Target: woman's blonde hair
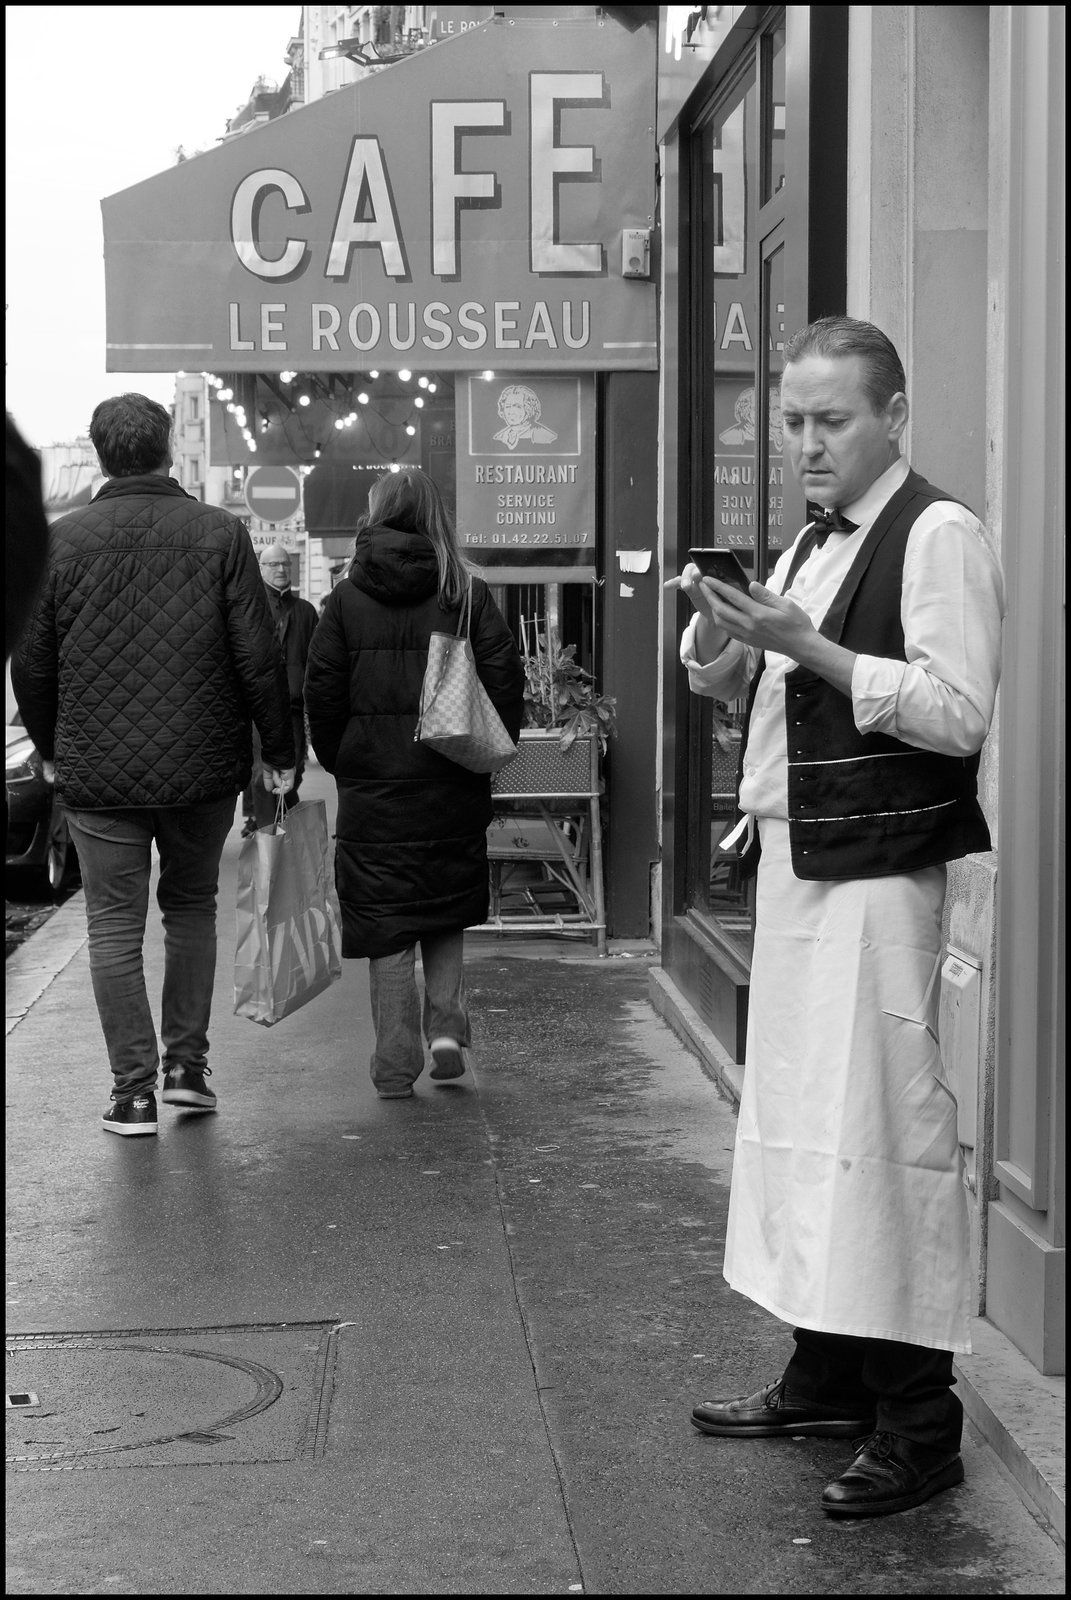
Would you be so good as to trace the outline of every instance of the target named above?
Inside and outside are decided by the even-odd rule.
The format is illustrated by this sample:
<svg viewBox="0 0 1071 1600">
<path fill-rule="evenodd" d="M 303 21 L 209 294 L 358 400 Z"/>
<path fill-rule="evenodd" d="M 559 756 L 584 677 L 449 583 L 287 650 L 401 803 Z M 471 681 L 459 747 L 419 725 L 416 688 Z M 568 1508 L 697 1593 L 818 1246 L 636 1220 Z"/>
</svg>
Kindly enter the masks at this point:
<svg viewBox="0 0 1071 1600">
<path fill-rule="evenodd" d="M 426 473 L 416 468 L 404 468 L 396 472 L 387 472 L 375 482 L 369 494 L 369 519 L 372 524 L 424 534 L 431 542 L 437 558 L 439 577 L 439 601 L 444 610 L 460 606 L 476 569 L 463 555 L 452 520 L 448 513 L 437 485 Z"/>
</svg>

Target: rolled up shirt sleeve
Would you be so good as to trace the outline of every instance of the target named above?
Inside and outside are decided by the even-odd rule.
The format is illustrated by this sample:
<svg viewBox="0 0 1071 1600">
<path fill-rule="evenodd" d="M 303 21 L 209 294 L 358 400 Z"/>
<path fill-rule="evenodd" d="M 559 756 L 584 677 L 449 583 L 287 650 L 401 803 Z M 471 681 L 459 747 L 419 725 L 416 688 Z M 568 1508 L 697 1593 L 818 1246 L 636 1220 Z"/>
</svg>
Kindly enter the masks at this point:
<svg viewBox="0 0 1071 1600">
<path fill-rule="evenodd" d="M 904 560 L 901 617 L 905 640 L 906 662 L 859 653 L 852 673 L 852 700 L 856 725 L 861 733 L 883 732 L 917 748 L 965 758 L 981 749 L 992 722 L 999 679 L 1002 623 L 1005 607 L 1001 566 L 982 525 L 966 509 L 949 502 L 936 502 L 918 519 L 909 537 Z"/>
<path fill-rule="evenodd" d="M 687 671 L 689 688 L 692 693 L 726 702 L 739 698 L 746 694 L 757 663 L 758 652 L 739 641 L 729 640 L 724 649 L 711 663 L 701 665 L 696 658 L 695 638 L 699 617 L 694 613 L 681 637 L 680 658 Z"/>
</svg>

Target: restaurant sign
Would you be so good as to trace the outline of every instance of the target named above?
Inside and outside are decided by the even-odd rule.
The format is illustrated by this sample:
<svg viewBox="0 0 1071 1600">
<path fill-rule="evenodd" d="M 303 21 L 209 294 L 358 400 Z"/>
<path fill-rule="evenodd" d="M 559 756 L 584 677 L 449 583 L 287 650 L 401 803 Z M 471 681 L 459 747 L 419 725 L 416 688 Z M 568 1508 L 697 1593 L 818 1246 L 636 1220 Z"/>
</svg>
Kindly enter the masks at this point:
<svg viewBox="0 0 1071 1600">
<path fill-rule="evenodd" d="M 496 372 L 493 382 L 473 376 L 458 382 L 456 406 L 457 431 L 456 485 L 457 527 L 467 555 L 483 568 L 491 581 L 536 581 L 589 580 L 595 576 L 595 388 L 593 375 L 537 375 Z"/>
<path fill-rule="evenodd" d="M 623 231 L 652 229 L 654 213 L 654 36 L 648 25 L 632 31 L 604 15 L 554 21 L 547 17 L 495 18 L 104 200 L 108 371 L 322 371 L 419 366 L 427 370 L 653 369 L 657 364 L 654 281 L 623 275 Z"/>
</svg>

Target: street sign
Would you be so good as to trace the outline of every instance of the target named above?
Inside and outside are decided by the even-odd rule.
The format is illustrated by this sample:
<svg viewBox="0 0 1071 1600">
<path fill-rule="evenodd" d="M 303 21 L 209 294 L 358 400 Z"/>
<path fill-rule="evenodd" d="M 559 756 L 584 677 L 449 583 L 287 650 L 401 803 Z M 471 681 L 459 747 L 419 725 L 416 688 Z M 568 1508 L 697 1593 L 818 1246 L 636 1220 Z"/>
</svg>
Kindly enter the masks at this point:
<svg viewBox="0 0 1071 1600">
<path fill-rule="evenodd" d="M 270 527 L 264 527 L 256 531 L 250 530 L 249 536 L 259 560 L 265 550 L 277 545 L 282 546 L 290 555 L 301 555 L 305 549 L 305 537 L 287 526 L 281 529 Z"/>
<path fill-rule="evenodd" d="M 248 474 L 245 486 L 245 501 L 251 512 L 263 521 L 274 523 L 287 522 L 301 510 L 302 488 L 300 475 L 291 468 L 284 466 L 265 466 L 252 469 Z"/>
</svg>

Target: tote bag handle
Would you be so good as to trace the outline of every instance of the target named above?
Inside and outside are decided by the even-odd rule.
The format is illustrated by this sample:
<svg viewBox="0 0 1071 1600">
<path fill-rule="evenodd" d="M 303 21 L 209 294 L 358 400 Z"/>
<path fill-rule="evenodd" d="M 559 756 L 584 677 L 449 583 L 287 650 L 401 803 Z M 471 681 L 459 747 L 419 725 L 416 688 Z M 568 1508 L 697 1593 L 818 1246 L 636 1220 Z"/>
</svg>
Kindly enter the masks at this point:
<svg viewBox="0 0 1071 1600">
<path fill-rule="evenodd" d="M 458 626 L 456 632 L 456 637 L 461 637 L 463 633 L 466 638 L 471 639 L 472 582 L 470 577 L 465 595 L 460 608 Z"/>
<path fill-rule="evenodd" d="M 444 651 L 441 659 L 438 679 L 429 691 L 426 683 L 422 690 L 421 703 L 421 714 L 414 736 L 414 743 L 420 739 L 421 723 L 424 707 L 433 703 L 440 690 L 449 665 L 449 655 Z M 459 618 L 455 637 L 460 638 L 464 637 L 470 644 L 472 584 L 470 579 L 459 613 Z"/>
</svg>

